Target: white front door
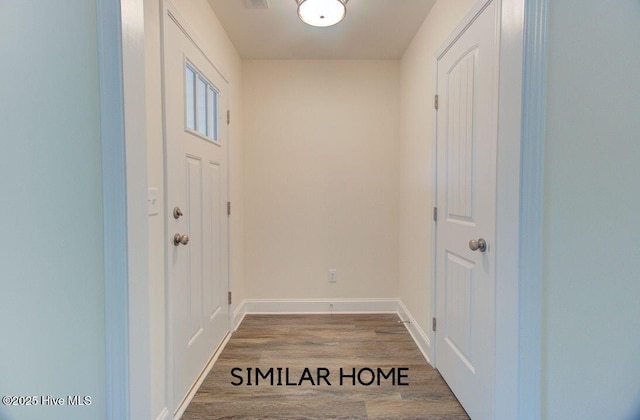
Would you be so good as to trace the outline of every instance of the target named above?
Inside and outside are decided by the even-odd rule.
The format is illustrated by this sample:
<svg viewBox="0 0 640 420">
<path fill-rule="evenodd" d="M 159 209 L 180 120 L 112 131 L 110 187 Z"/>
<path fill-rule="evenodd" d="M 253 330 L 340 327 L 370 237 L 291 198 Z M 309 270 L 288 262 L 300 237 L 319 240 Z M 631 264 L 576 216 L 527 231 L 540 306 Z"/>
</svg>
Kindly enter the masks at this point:
<svg viewBox="0 0 640 420">
<path fill-rule="evenodd" d="M 495 231 L 497 118 L 497 88 L 496 1 L 492 1 L 460 35 L 438 59 L 437 76 L 438 110 L 437 115 L 437 199 L 438 213 L 436 243 L 436 366 L 470 416 L 475 420 L 489 419 L 492 415 L 494 369 Z M 483 251 L 483 240 L 487 247 Z"/>
<path fill-rule="evenodd" d="M 227 82 L 193 41 L 170 16 L 166 19 L 165 38 L 164 74 L 166 137 L 166 176 L 168 284 L 169 320 L 172 368 L 172 409 L 177 409 L 228 332 L 228 306 L 227 301 L 228 277 L 227 156 L 228 145 L 226 116 L 228 92 Z"/>
</svg>

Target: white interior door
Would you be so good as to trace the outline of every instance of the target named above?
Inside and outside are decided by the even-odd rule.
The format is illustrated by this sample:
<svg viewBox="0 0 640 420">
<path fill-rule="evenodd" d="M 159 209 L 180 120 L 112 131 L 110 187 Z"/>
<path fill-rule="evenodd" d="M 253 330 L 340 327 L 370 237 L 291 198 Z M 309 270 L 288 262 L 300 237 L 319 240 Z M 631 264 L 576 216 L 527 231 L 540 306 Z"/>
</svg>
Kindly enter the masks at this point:
<svg viewBox="0 0 640 420">
<path fill-rule="evenodd" d="M 437 115 L 437 198 L 438 212 L 436 250 L 436 312 L 437 320 L 436 343 L 436 366 L 473 420 L 491 419 L 493 402 L 495 268 L 495 205 L 496 201 L 497 85 L 496 6 L 493 0 L 437 60 L 437 89 L 439 101 Z M 482 249 L 482 242 L 486 241 L 486 250 Z"/>
<path fill-rule="evenodd" d="M 226 116 L 228 92 L 227 83 L 195 43 L 169 15 L 165 29 L 165 75 L 166 169 L 167 237 L 169 319 L 172 367 L 172 409 L 177 409 L 228 332 L 228 306 L 227 301 L 228 279 L 227 158 L 227 125 Z"/>
</svg>

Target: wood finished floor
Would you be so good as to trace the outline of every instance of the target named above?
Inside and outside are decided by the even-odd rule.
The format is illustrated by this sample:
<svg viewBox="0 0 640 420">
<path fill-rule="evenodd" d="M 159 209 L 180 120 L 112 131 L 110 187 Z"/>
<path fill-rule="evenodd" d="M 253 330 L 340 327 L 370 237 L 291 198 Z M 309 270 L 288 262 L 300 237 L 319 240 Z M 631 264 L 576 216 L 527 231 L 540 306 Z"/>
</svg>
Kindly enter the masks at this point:
<svg viewBox="0 0 640 420">
<path fill-rule="evenodd" d="M 247 315 L 230 340 L 183 415 L 183 420 L 198 420 L 222 418 L 320 419 L 339 418 L 364 419 L 370 418 L 405 419 L 465 419 L 469 418 L 438 372 L 427 363 L 409 334 L 396 315 L 341 315 Z M 352 378 L 346 377 L 340 386 L 340 367 L 344 374 L 351 374 L 353 369 L 371 368 L 374 372 L 379 368 L 388 373 L 390 368 L 407 367 L 406 386 L 393 385 L 390 378 L 381 380 L 381 385 L 352 385 Z M 284 368 L 290 368 L 290 383 L 298 381 L 308 367 L 316 383 L 316 368 L 327 368 L 330 387 L 324 380 L 314 386 L 308 378 L 299 386 L 278 386 L 277 367 L 282 368 L 282 384 L 286 383 Z M 259 385 L 255 385 L 255 367 L 265 372 L 274 367 L 274 385 L 261 377 Z M 231 385 L 241 381 L 230 372 L 237 367 L 242 369 L 243 384 L 238 386 Z M 252 385 L 247 385 L 247 368 L 253 368 Z M 361 378 L 364 383 L 372 376 L 365 370 Z"/>
</svg>

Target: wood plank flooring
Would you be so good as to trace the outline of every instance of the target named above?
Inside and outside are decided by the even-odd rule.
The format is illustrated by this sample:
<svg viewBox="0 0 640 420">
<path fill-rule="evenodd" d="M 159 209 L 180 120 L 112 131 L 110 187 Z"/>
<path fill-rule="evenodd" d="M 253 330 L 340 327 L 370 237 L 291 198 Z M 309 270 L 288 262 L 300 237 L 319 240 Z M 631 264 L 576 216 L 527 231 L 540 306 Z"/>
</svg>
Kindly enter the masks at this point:
<svg viewBox="0 0 640 420">
<path fill-rule="evenodd" d="M 343 418 L 359 419 L 376 418 L 465 419 L 469 418 L 437 371 L 427 363 L 397 315 L 389 314 L 361 315 L 340 315 L 247 315 L 230 340 L 183 415 L 182 420 L 197 420 L 227 418 L 316 419 Z M 256 378 L 256 368 L 261 370 Z M 398 378 L 398 373 L 407 376 Z"/>
</svg>

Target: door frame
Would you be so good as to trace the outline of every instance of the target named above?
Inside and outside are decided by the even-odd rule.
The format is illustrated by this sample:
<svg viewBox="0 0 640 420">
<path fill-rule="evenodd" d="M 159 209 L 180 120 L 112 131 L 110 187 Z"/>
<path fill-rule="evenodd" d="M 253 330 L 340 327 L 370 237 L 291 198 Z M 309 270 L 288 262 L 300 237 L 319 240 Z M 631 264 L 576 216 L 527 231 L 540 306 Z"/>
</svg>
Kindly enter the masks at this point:
<svg viewBox="0 0 640 420">
<path fill-rule="evenodd" d="M 230 94 L 231 84 L 227 72 L 218 64 L 209 55 L 202 47 L 204 45 L 186 19 L 170 0 L 161 0 L 160 46 L 161 56 L 162 123 L 163 145 L 163 183 L 166 189 L 168 172 L 167 149 L 167 137 L 165 99 L 166 71 L 165 66 L 167 28 L 170 19 L 177 25 L 194 44 L 213 67 L 227 83 L 226 96 L 226 105 L 230 107 Z M 165 296 L 165 317 L 164 321 L 165 331 L 165 402 L 168 406 L 169 413 L 173 417 L 173 410 L 180 408 L 171 406 L 174 400 L 173 389 L 173 372 L 174 367 L 173 348 L 173 331 L 171 295 L 171 286 L 169 280 L 169 261 L 165 252 L 164 282 Z M 227 290 L 231 291 L 231 224 L 230 215 L 227 215 L 227 280 Z M 227 178 L 227 200 L 231 201 L 230 190 L 231 185 L 230 135 L 229 126 L 226 128 L 226 140 Z M 166 190 L 164 196 L 165 200 L 163 204 L 165 208 L 164 235 L 165 241 L 170 241 L 172 237 L 170 232 L 166 230 L 167 222 L 166 218 L 170 217 L 169 207 Z M 231 305 L 227 304 L 227 333 L 231 332 L 232 320 Z M 193 394 L 194 389 L 187 394 L 185 401 L 189 401 Z M 204 374 L 196 384 L 196 389 L 204 378 Z M 220 344 L 219 350 L 227 340 L 225 338 Z M 209 362 L 204 372 L 212 366 Z M 181 415 L 186 405 L 177 413 Z"/>
<path fill-rule="evenodd" d="M 149 300 L 150 296 L 148 265 L 147 166 L 146 119 L 138 116 L 146 115 L 145 90 L 144 33 L 139 29 L 144 27 L 144 0 L 96 0 L 98 63 L 99 78 L 104 237 L 105 355 L 106 380 L 105 387 L 105 417 L 110 420 L 152 417 L 150 371 L 150 357 L 151 353 Z"/>
<path fill-rule="evenodd" d="M 521 110 L 522 128 L 520 146 L 520 212 L 519 261 L 518 274 L 520 295 L 518 300 L 520 337 L 519 348 L 520 353 L 518 370 L 520 374 L 518 402 L 518 419 L 538 419 L 542 417 L 542 362 L 543 244 L 543 218 L 546 111 L 547 61 L 547 32 L 548 0 L 530 0 L 525 3 L 523 30 L 523 60 L 522 64 L 523 72 Z"/>
<path fill-rule="evenodd" d="M 493 416 L 497 418 L 541 419 L 542 311 L 542 235 L 544 155 L 546 108 L 546 50 L 547 0 L 495 0 L 499 9 L 498 126 L 496 206 L 496 257 L 495 332 Z M 478 0 L 433 56 L 434 77 L 433 84 L 436 93 L 438 59 L 454 42 L 491 0 Z M 436 144 L 437 134 L 437 114 L 434 108 L 432 116 L 434 122 L 432 152 L 433 177 L 437 174 Z M 431 280 L 432 298 L 432 317 L 436 317 L 436 268 L 434 263 Z M 436 261 L 437 224 L 432 221 L 432 261 Z M 430 356 L 437 366 L 435 348 L 432 344 Z M 436 189 L 434 188 L 431 202 L 437 203 Z M 431 343 L 435 343 L 435 332 L 430 332 Z"/>
</svg>

